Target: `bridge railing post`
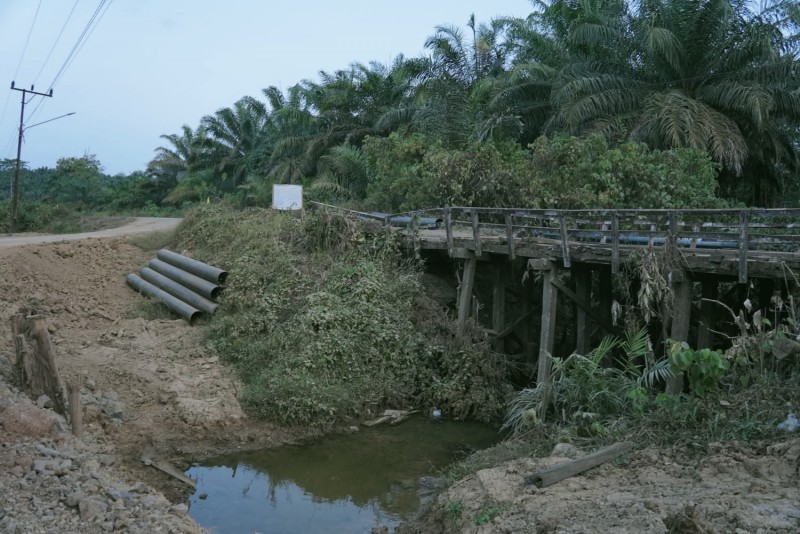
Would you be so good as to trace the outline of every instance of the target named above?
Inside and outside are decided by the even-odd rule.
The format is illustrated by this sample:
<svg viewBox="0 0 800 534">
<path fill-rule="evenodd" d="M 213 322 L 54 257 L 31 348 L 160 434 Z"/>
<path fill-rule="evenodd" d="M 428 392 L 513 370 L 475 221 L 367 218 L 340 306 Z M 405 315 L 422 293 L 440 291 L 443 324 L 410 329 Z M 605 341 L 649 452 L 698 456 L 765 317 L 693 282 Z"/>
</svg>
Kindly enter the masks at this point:
<svg viewBox="0 0 800 534">
<path fill-rule="evenodd" d="M 471 222 L 472 226 L 473 238 L 474 252 L 476 256 L 481 256 L 482 253 L 481 248 L 480 232 L 479 223 L 479 217 L 478 213 L 475 209 L 471 209 Z"/>
<path fill-rule="evenodd" d="M 445 228 L 447 244 L 448 254 L 452 257 L 454 253 L 454 243 L 452 223 L 452 208 L 448 207 L 444 209 L 444 216 Z"/>
</svg>

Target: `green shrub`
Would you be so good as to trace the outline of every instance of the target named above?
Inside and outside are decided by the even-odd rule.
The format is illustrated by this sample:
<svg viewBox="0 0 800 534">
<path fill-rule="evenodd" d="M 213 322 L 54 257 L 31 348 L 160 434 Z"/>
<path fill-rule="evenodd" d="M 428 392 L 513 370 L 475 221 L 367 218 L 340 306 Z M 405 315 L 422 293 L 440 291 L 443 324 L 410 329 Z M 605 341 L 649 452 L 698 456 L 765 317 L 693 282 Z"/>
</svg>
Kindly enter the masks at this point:
<svg viewBox="0 0 800 534">
<path fill-rule="evenodd" d="M 227 269 L 230 274 L 220 310 L 211 323 L 210 340 L 222 357 L 236 366 L 245 384 L 242 400 L 258 415 L 286 424 L 326 424 L 369 416 L 387 407 L 439 407 L 454 416 L 488 420 L 499 416 L 507 390 L 503 367 L 478 345 L 452 341 L 452 323 L 421 291 L 416 266 L 402 261 L 396 247 L 380 230 L 371 235 L 369 227 L 323 213 L 306 213 L 302 218 L 271 210 L 251 209 L 239 212 L 217 206 L 205 206 L 190 212 L 176 234 L 179 249 L 189 249 L 196 258 Z"/>
</svg>

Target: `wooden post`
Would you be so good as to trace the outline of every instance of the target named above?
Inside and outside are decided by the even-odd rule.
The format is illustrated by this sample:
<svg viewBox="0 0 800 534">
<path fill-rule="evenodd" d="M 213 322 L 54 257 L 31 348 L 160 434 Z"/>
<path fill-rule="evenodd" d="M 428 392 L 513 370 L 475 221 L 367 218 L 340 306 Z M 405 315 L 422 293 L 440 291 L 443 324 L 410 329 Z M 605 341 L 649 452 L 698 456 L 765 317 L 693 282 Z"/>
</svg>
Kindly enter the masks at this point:
<svg viewBox="0 0 800 534">
<path fill-rule="evenodd" d="M 447 244 L 447 248 L 449 256 L 453 257 L 454 249 L 454 241 L 452 223 L 452 212 L 451 208 L 446 208 L 444 216 L 445 216 L 445 225 Z"/>
<path fill-rule="evenodd" d="M 12 332 L 15 340 L 16 356 L 15 366 L 22 385 L 34 400 L 43 395 L 47 395 L 53 403 L 53 410 L 65 417 L 67 414 L 63 390 L 44 318 L 39 314 L 29 315 L 26 309 L 12 317 Z"/>
<path fill-rule="evenodd" d="M 633 442 L 619 442 L 601 449 L 577 459 L 558 464 L 552 467 L 532 474 L 525 479 L 525 484 L 533 484 L 540 488 L 548 486 L 598 466 L 619 456 L 630 452 L 633 448 Z"/>
<path fill-rule="evenodd" d="M 468 253 L 464 266 L 461 283 L 458 306 L 458 335 L 463 336 L 466 327 L 466 323 L 469 318 L 471 307 L 473 290 L 477 263 L 477 259 L 474 254 Z"/>
<path fill-rule="evenodd" d="M 551 362 L 554 345 L 558 292 L 553 282 L 557 282 L 557 270 L 555 264 L 551 263 L 548 269 L 543 271 L 542 309 L 537 381 L 537 385 L 543 388 L 539 417 L 541 421 L 545 421 L 550 398 L 550 382 Z"/>
<path fill-rule="evenodd" d="M 718 281 L 712 277 L 704 277 L 701 282 L 702 286 L 702 299 L 700 309 L 701 315 L 699 323 L 697 341 L 697 349 L 712 348 L 714 340 L 712 329 L 715 323 L 717 315 L 717 304 L 708 301 L 718 299 Z"/>
<path fill-rule="evenodd" d="M 80 398 L 80 389 L 71 383 L 67 384 L 69 403 L 70 423 L 73 433 L 78 440 L 82 439 L 82 408 Z"/>
<path fill-rule="evenodd" d="M 739 279 L 739 283 L 743 284 L 747 283 L 748 277 L 748 267 L 747 263 L 749 231 L 749 210 L 740 210 L 739 247 L 739 263 L 738 267 Z"/>
<path fill-rule="evenodd" d="M 504 261 L 500 260 L 496 260 L 493 265 L 493 285 L 492 308 L 492 327 L 496 335 L 505 329 L 505 291 L 506 265 Z M 504 338 L 500 337 L 496 337 L 494 347 L 495 351 L 500 352 L 504 352 L 505 346 Z"/>
<path fill-rule="evenodd" d="M 590 329 L 590 323 L 588 319 L 586 311 L 580 306 L 576 306 L 576 352 L 581 355 L 586 355 L 590 350 L 590 338 L 591 334 Z M 579 299 L 586 303 L 591 303 L 591 271 L 586 267 L 582 265 L 576 265 L 572 272 L 575 277 L 576 287 L 576 293 Z"/>
<path fill-rule="evenodd" d="M 674 296 L 674 300 L 672 314 L 672 321 L 670 337 L 676 341 L 689 341 L 689 330 L 691 310 L 692 283 L 683 271 L 672 271 L 672 285 Z M 667 381 L 666 392 L 672 394 L 679 394 L 683 389 L 683 373 L 679 373 Z"/>
</svg>

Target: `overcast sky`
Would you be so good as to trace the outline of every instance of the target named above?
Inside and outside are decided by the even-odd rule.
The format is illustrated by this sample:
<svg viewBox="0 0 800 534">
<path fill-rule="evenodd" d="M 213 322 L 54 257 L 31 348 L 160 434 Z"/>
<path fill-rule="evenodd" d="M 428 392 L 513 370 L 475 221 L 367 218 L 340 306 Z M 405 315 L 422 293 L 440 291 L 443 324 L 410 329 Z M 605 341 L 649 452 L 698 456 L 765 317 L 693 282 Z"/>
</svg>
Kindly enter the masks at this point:
<svg viewBox="0 0 800 534">
<path fill-rule="evenodd" d="M 498 16 L 527 16 L 532 9 L 529 0 L 301 0 L 277 2 L 248 0 L 108 0 L 99 22 L 54 86 L 53 98 L 36 97 L 26 108 L 27 127 L 73 111 L 77 114 L 26 130 L 21 158 L 33 167 L 54 167 L 58 158 L 95 154 L 110 175 L 143 170 L 161 142 L 160 134 L 178 133 L 182 124 L 197 126 L 201 117 L 232 104 L 244 95 L 261 96 L 260 89 L 272 85 L 285 89 L 305 78 L 317 80 L 317 71 L 346 68 L 352 61 L 389 63 L 399 53 L 414 57 L 424 52 L 424 42 L 438 24 L 453 24 L 464 28 L 471 13 L 482 23 Z M 101 1 L 98 0 L 29 0 L 0 0 L 0 87 L 6 87 L 0 93 L 0 158 L 15 158 L 21 93 L 8 89 L 13 79 L 19 87 L 47 91 Z"/>
</svg>

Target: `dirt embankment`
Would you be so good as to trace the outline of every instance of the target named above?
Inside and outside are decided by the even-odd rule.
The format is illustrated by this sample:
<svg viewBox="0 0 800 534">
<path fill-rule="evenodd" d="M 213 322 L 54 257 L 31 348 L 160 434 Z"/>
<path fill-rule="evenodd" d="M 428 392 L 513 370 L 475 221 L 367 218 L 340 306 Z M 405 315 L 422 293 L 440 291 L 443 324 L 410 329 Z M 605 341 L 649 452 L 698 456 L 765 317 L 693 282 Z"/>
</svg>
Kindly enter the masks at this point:
<svg viewBox="0 0 800 534">
<path fill-rule="evenodd" d="M 248 420 L 237 400 L 238 383 L 235 377 L 205 345 L 203 327 L 192 327 L 181 320 L 148 320 L 134 316 L 141 298 L 126 286 L 125 275 L 146 265 L 155 253 L 143 251 L 123 238 L 101 238 L 50 244 L 5 247 L 0 244 L 0 359 L 14 352 L 9 319 L 23 306 L 44 311 L 60 372 L 64 380 L 81 387 L 87 441 L 112 444 L 119 463 L 137 477 L 155 485 L 177 500 L 187 488 L 140 462 L 142 454 L 155 455 L 176 463 L 238 447 L 268 446 L 282 443 L 295 437 L 264 423 Z"/>
</svg>

